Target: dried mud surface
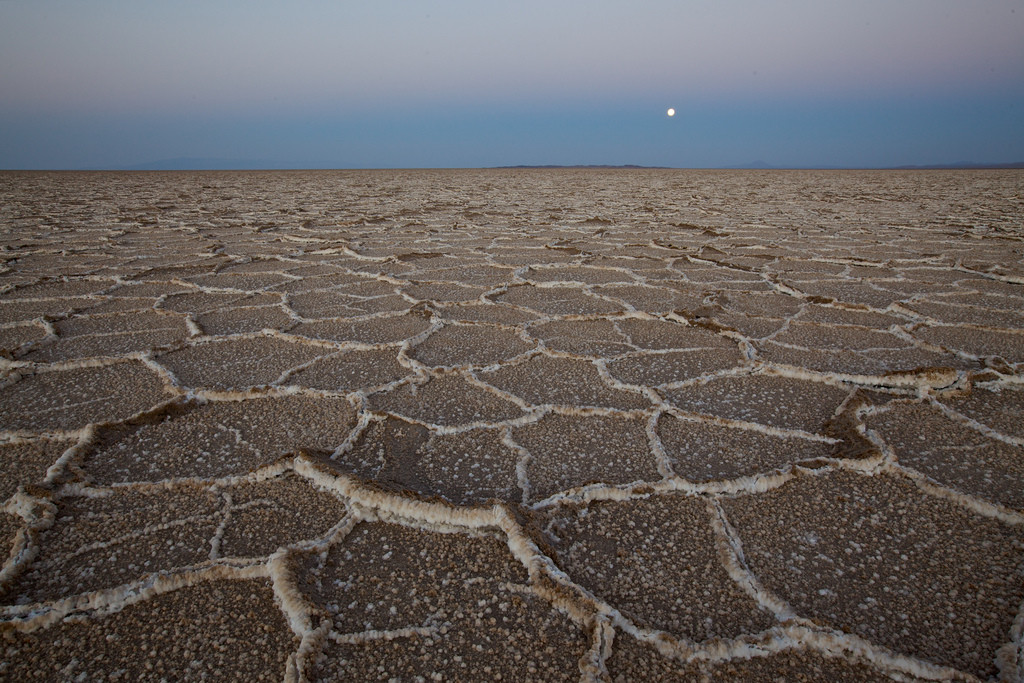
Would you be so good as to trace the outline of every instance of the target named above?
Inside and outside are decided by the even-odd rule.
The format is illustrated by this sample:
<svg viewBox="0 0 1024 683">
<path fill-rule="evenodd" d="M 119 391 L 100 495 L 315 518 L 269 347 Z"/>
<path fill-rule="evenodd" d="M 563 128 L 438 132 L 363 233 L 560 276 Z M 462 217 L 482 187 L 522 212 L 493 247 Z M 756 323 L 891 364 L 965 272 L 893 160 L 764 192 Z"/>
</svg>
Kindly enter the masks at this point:
<svg viewBox="0 0 1024 683">
<path fill-rule="evenodd" d="M 0 677 L 65 679 L 752 681 L 1024 680 L 1024 175 L 1020 172 L 713 172 L 564 170 L 0 174 L 0 558 Z"/>
</svg>

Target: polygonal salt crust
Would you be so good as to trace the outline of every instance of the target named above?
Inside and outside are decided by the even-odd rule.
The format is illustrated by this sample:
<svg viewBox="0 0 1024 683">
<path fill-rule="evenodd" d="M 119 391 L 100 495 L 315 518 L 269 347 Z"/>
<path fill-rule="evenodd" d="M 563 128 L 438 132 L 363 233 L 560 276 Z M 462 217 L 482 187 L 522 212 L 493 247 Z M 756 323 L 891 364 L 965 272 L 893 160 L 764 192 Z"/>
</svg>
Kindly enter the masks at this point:
<svg viewBox="0 0 1024 683">
<path fill-rule="evenodd" d="M 826 681 L 837 683 L 876 683 L 883 680 L 894 680 L 919 683 L 920 679 L 901 673 L 899 678 L 894 678 L 864 663 L 829 657 L 814 651 L 785 650 L 747 658 L 737 658 L 727 661 L 704 665 L 710 681 L 776 681 L 812 683 Z"/>
<path fill-rule="evenodd" d="M 387 455 L 379 479 L 383 481 L 394 481 L 425 496 L 438 495 L 456 505 L 481 504 L 493 499 L 517 503 L 521 501 L 522 494 L 516 477 L 516 465 L 519 455 L 503 443 L 501 430 L 482 429 L 447 435 L 434 434 L 413 453 L 393 449 Z"/>
<path fill-rule="evenodd" d="M 831 419 L 849 392 L 842 388 L 820 383 L 772 375 L 717 377 L 703 384 L 665 391 L 666 398 L 683 411 L 763 424 L 768 426 L 812 432 L 821 432 L 826 422 Z"/>
<path fill-rule="evenodd" d="M 707 503 L 703 498 L 669 494 L 634 500 L 592 502 L 586 510 L 554 509 L 547 513 L 551 518 L 550 529 L 557 553 L 557 563 L 571 578 L 620 611 L 638 627 L 663 630 L 679 638 L 702 641 L 712 637 L 732 638 L 744 633 L 757 633 L 772 626 L 776 620 L 733 582 L 722 565 Z"/>
<path fill-rule="evenodd" d="M 396 296 L 396 286 L 390 282 L 373 278 L 360 278 L 360 280 L 342 284 L 337 287 L 338 291 L 361 298 L 393 297 Z"/>
<path fill-rule="evenodd" d="M 366 680 L 381 676 L 413 679 L 435 673 L 457 679 L 550 680 L 579 680 L 578 661 L 588 646 L 586 635 L 565 616 L 521 586 L 528 579 L 522 566 L 511 555 L 505 543 L 492 537 L 422 531 L 383 523 L 359 524 L 341 543 L 331 548 L 323 562 L 311 555 L 296 571 L 299 587 L 332 616 L 335 632 L 342 635 L 416 628 L 418 632 L 388 637 L 372 637 L 354 645 L 330 638 L 314 678 L 325 680 Z"/>
<path fill-rule="evenodd" d="M 802 299 L 773 292 L 759 293 L 742 291 L 736 292 L 730 291 L 728 292 L 720 292 L 715 298 L 715 302 L 728 311 L 737 313 L 767 317 L 788 318 L 798 313 L 804 304 Z"/>
<path fill-rule="evenodd" d="M 357 312 L 353 315 L 369 315 L 381 313 L 395 313 L 408 310 L 412 305 L 404 298 L 398 295 L 390 295 L 364 299 L 355 299 L 349 306 Z"/>
<path fill-rule="evenodd" d="M 829 275 L 836 276 L 842 274 L 847 268 L 846 264 L 831 263 L 799 258 L 784 258 L 776 261 L 769 266 L 769 271 L 781 273 L 803 274 L 807 273 Z"/>
<path fill-rule="evenodd" d="M 140 362 L 132 361 L 101 367 L 87 367 L 45 372 L 26 376 L 0 391 L 0 424 L 5 429 L 43 432 L 77 430 L 90 423 L 122 420 L 170 399 L 173 395 L 157 374 Z"/>
<path fill-rule="evenodd" d="M 83 314 L 93 315 L 111 313 L 120 313 L 146 311 L 156 308 L 157 299 L 153 298 L 143 298 L 115 297 L 105 296 L 96 298 L 100 300 L 94 305 L 82 310 Z"/>
<path fill-rule="evenodd" d="M 605 662 L 609 680 L 613 683 L 633 683 L 637 681 L 666 681 L 691 682 L 702 681 L 701 671 L 697 664 L 683 663 L 661 654 L 651 645 L 639 641 L 627 633 L 618 630 L 614 637 L 611 655 Z"/>
<path fill-rule="evenodd" d="M 212 335 L 243 334 L 257 332 L 266 329 L 275 329 L 280 330 L 294 323 L 294 319 L 278 306 L 231 309 L 226 309 L 204 314 L 197 316 L 196 321 L 204 333 Z"/>
<path fill-rule="evenodd" d="M 443 283 L 420 283 L 404 286 L 400 289 L 407 295 L 421 301 L 444 302 L 471 302 L 479 300 L 482 295 L 490 288 L 470 286 L 445 282 Z"/>
<path fill-rule="evenodd" d="M 439 306 L 434 308 L 436 316 L 444 320 L 460 322 L 476 322 L 493 323 L 507 325 L 517 325 L 537 319 L 539 314 L 529 311 L 521 310 L 500 304 L 488 303 L 457 306 Z"/>
<path fill-rule="evenodd" d="M 87 309 L 97 304 L 99 299 L 91 298 L 70 298 L 72 299 L 20 300 L 0 301 L 0 321 L 9 323 L 22 321 L 27 323 L 41 317 L 56 318 L 68 315 L 77 310 Z"/>
<path fill-rule="evenodd" d="M 806 295 L 822 297 L 846 304 L 868 306 L 878 309 L 884 309 L 903 298 L 898 294 L 874 288 L 870 284 L 856 281 L 791 281 L 787 278 L 782 278 L 785 282 L 790 283 L 793 288 Z"/>
<path fill-rule="evenodd" d="M 834 448 L 829 444 L 797 438 L 784 438 L 749 430 L 721 426 L 678 418 L 669 414 L 662 414 L 655 429 L 676 474 L 691 481 L 706 481 L 730 479 L 778 470 L 798 462 L 831 456 Z"/>
<path fill-rule="evenodd" d="M 228 521 L 225 525 L 219 551 L 220 557 L 266 557 L 281 547 L 321 538 L 345 516 L 347 510 L 342 500 L 336 496 L 317 489 L 309 481 L 293 473 L 254 483 L 244 482 L 223 490 L 231 499 Z"/>
<path fill-rule="evenodd" d="M 636 354 L 608 362 L 607 367 L 610 375 L 623 383 L 651 387 L 692 379 L 702 375 L 738 366 L 746 359 L 735 345 L 732 349 L 703 349 L 653 354 Z"/>
<path fill-rule="evenodd" d="M 661 287 L 638 285 L 609 285 L 593 288 L 596 293 L 623 301 L 638 310 L 653 315 L 660 315 L 679 310 L 693 310 L 703 305 L 704 294 L 698 291 L 689 293 L 677 291 L 666 287 Z M 672 273 L 672 277 L 678 277 L 677 273 Z"/>
<path fill-rule="evenodd" d="M 540 248 L 531 248 L 523 246 L 513 247 L 505 247 L 497 246 L 488 250 L 492 262 L 499 265 L 516 266 L 532 266 L 550 264 L 563 264 L 578 260 L 578 255 L 557 250 Z"/>
<path fill-rule="evenodd" d="M 359 307 L 361 300 L 355 297 L 336 291 L 313 291 L 289 296 L 288 301 L 289 307 L 300 316 L 311 319 L 326 318 L 351 317 L 363 315 L 365 311 Z"/>
<path fill-rule="evenodd" d="M 65 450 L 71 446 L 74 442 L 64 441 L 38 440 L 30 442 L 19 442 L 0 444 L 0 505 L 16 492 L 19 487 L 42 482 L 48 469 L 56 462 Z"/>
<path fill-rule="evenodd" d="M 617 355 L 635 350 L 629 343 L 627 338 L 620 332 L 612 320 L 596 320 L 568 321 L 551 321 L 529 326 L 529 333 L 544 342 L 545 346 L 552 350 L 596 357 L 604 357 Z"/>
<path fill-rule="evenodd" d="M 257 307 L 278 305 L 283 301 L 279 294 L 260 293 L 256 294 L 232 292 L 189 292 L 167 296 L 160 305 L 160 309 L 177 312 L 198 314 L 214 312 L 219 310 L 246 307 Z"/>
<path fill-rule="evenodd" d="M 787 329 L 773 337 L 772 341 L 781 344 L 813 349 L 821 349 L 835 352 L 846 351 L 860 351 L 880 349 L 906 349 L 914 345 L 886 332 L 862 327 L 798 322 L 791 322 Z"/>
<path fill-rule="evenodd" d="M 13 515 L 0 512 L 0 566 L 6 563 L 11 552 L 18 532 L 25 526 L 25 522 L 23 518 Z"/>
<path fill-rule="evenodd" d="M 367 399 L 367 407 L 372 410 L 392 413 L 412 419 L 440 426 L 456 426 L 481 422 L 494 424 L 519 417 L 524 413 L 518 406 L 502 398 L 495 393 L 470 383 L 459 374 L 450 373 L 433 377 L 425 384 L 419 385 L 410 383 L 390 392 L 371 395 Z"/>
<path fill-rule="evenodd" d="M 1024 289 L 1019 285 L 1010 285 L 1006 283 L 997 283 L 1014 287 L 1014 294 L 1004 292 L 989 294 L 980 291 L 988 288 L 987 283 L 998 284 L 990 281 L 973 282 L 963 290 L 933 298 L 941 303 L 962 306 L 968 309 L 979 309 L 979 316 L 986 316 L 992 313 L 1002 311 L 1019 313 L 1019 308 L 1024 297 Z"/>
<path fill-rule="evenodd" d="M 293 279 L 279 273 L 222 273 L 210 274 L 190 278 L 191 282 L 203 287 L 223 288 L 244 291 L 260 291 Z"/>
<path fill-rule="evenodd" d="M 30 324 L 21 325 L 14 327 L 0 328 L 0 356 L 10 358 L 23 345 L 33 341 L 37 341 L 46 336 L 46 332 L 41 325 L 29 323 Z"/>
<path fill-rule="evenodd" d="M 69 618 L 32 633 L 6 632 L 3 676 L 23 680 L 49 675 L 64 680 L 141 680 L 222 679 L 229 677 L 251 681 L 283 680 L 287 659 L 299 644 L 278 606 L 269 580 L 219 580 L 187 586 L 128 605 L 114 614 Z"/>
<path fill-rule="evenodd" d="M 376 318 L 354 321 L 336 320 L 302 323 L 288 330 L 289 334 L 334 341 L 345 341 L 370 344 L 383 344 L 400 342 L 425 332 L 431 327 L 430 322 L 422 316 L 410 314 Z"/>
<path fill-rule="evenodd" d="M 887 330 L 894 325 L 902 325 L 908 322 L 905 318 L 898 317 L 894 315 L 865 310 L 841 308 L 816 304 L 806 304 L 797 317 L 800 322 L 816 323 L 828 325 L 847 325 L 867 327 L 879 330 Z"/>
<path fill-rule="evenodd" d="M 349 449 L 333 458 L 332 464 L 347 473 L 353 474 L 364 479 L 372 479 L 382 483 L 380 475 L 382 468 L 388 466 L 389 483 L 405 489 L 410 488 L 418 492 L 423 483 L 410 468 L 420 459 L 420 449 L 424 447 L 430 436 L 429 430 L 424 426 L 391 416 L 379 420 L 374 420 L 364 429 Z"/>
<path fill-rule="evenodd" d="M 748 566 L 766 588 L 789 602 L 797 613 L 891 649 L 985 678 L 996 675 L 995 653 L 1010 637 L 1010 629 L 1024 595 L 1024 584 L 1018 579 L 1024 566 L 1024 529 L 975 514 L 952 502 L 924 494 L 909 481 L 885 475 L 867 476 L 838 470 L 821 476 L 800 476 L 777 489 L 754 495 L 744 495 L 722 501 L 728 518 L 741 539 Z"/>
<path fill-rule="evenodd" d="M 708 320 L 717 325 L 727 329 L 734 330 L 744 336 L 754 339 L 764 338 L 774 334 L 785 327 L 786 319 L 753 316 L 731 313 L 721 312 L 714 310 L 704 310 L 701 315 L 701 320 Z"/>
<path fill-rule="evenodd" d="M 288 271 L 293 265 L 278 259 L 256 259 L 247 262 L 234 264 L 221 269 L 218 273 L 225 274 L 254 273 L 272 273 Z"/>
<path fill-rule="evenodd" d="M 286 371 L 328 354 L 333 350 L 324 347 L 263 336 L 250 338 L 221 340 L 187 347 L 158 356 L 157 361 L 173 373 L 179 382 L 190 387 L 206 387 L 216 389 L 244 389 L 255 386 L 264 386 L 277 382 Z"/>
<path fill-rule="evenodd" d="M 494 297 L 494 301 L 506 303 L 551 315 L 592 315 L 617 313 L 623 311 L 621 306 L 590 295 L 579 289 L 566 287 L 537 287 L 528 285 L 510 287 L 507 291 Z"/>
<path fill-rule="evenodd" d="M 981 330 L 974 328 L 946 327 L 936 327 L 922 326 L 911 331 L 914 336 L 932 344 L 978 357 L 998 356 L 1011 363 L 1024 362 L 1024 333 L 1016 333 L 1008 331 L 988 330 Z"/>
<path fill-rule="evenodd" d="M 977 367 L 974 363 L 950 354 L 910 346 L 900 349 L 873 349 L 866 351 L 854 351 L 838 347 L 831 349 L 807 349 L 782 346 L 771 340 L 755 342 L 760 360 L 779 364 L 805 368 L 816 372 L 861 375 L 883 375 L 929 368 L 941 368 L 965 369 Z"/>
<path fill-rule="evenodd" d="M 408 375 L 410 371 L 399 363 L 396 349 L 348 350 L 319 359 L 306 368 L 290 376 L 289 383 L 328 391 L 349 392 L 361 389 L 370 389 L 388 384 Z"/>
<path fill-rule="evenodd" d="M 632 283 L 635 279 L 620 271 L 582 266 L 562 266 L 555 268 L 527 268 L 521 275 L 524 279 L 536 282 L 577 282 L 585 284 Z"/>
<path fill-rule="evenodd" d="M 628 338 L 631 343 L 642 349 L 653 350 L 684 349 L 736 349 L 736 342 L 721 336 L 706 328 L 659 320 L 626 319 L 618 322 L 618 327 Z"/>
<path fill-rule="evenodd" d="M 214 272 L 217 267 L 225 263 L 226 259 L 220 257 L 206 258 L 196 258 L 194 254 L 188 261 L 190 265 L 168 265 L 149 268 L 135 276 L 135 280 L 146 282 L 156 281 L 169 282 L 207 275 Z M 176 258 L 182 258 L 183 254 L 178 254 Z"/>
<path fill-rule="evenodd" d="M 892 447 L 899 462 L 917 470 L 948 487 L 1017 509 L 1024 509 L 1024 446 L 1016 446 L 991 439 L 951 418 L 931 406 L 916 404 L 893 404 L 880 413 L 867 416 L 864 425 L 877 433 Z"/>
<path fill-rule="evenodd" d="M 534 345 L 523 339 L 516 333 L 506 329 L 481 324 L 479 325 L 450 325 L 434 331 L 423 341 L 418 344 L 409 352 L 409 356 L 428 366 L 489 365 L 511 359 L 532 349 Z"/>
<path fill-rule="evenodd" d="M 84 459 L 83 468 L 94 481 L 106 483 L 158 480 L 184 477 L 215 478 L 244 474 L 299 450 L 332 451 L 344 442 L 355 423 L 355 411 L 349 402 L 343 399 L 297 395 L 210 403 L 174 408 L 159 420 L 128 427 L 119 427 L 102 433 L 99 445 Z"/>
<path fill-rule="evenodd" d="M 98 293 L 111 287 L 116 283 L 112 280 L 74 279 L 70 280 L 56 279 L 18 287 L 13 290 L 0 295 L 0 298 L 9 300 L 18 299 L 38 299 L 49 298 L 62 299 L 86 296 Z"/>
<path fill-rule="evenodd" d="M 948 286 L 901 279 L 885 279 L 873 281 L 874 286 L 897 295 L 902 299 L 913 299 L 925 297 L 938 297 L 950 291 Z"/>
<path fill-rule="evenodd" d="M 41 362 L 63 361 L 92 356 L 115 356 L 167 347 L 183 341 L 190 335 L 185 320 L 182 316 L 149 311 L 126 314 L 100 315 L 93 317 L 76 317 L 55 323 L 58 339 L 52 343 L 40 345 L 25 355 L 26 360 Z"/>
<path fill-rule="evenodd" d="M 503 367 L 493 371 L 477 373 L 480 379 L 534 405 L 554 404 L 579 407 L 597 406 L 623 410 L 644 409 L 651 407 L 650 401 L 640 394 L 612 388 L 601 377 L 596 367 L 588 361 L 537 355 L 526 361 Z"/>
<path fill-rule="evenodd" d="M 655 481 L 661 479 L 646 435 L 646 419 L 611 416 L 572 416 L 549 414 L 539 421 L 513 430 L 513 440 L 530 452 L 527 468 L 532 500 L 541 500 L 559 491 L 592 483 L 625 484 L 640 481 Z"/>
<path fill-rule="evenodd" d="M 213 516 L 219 506 L 218 497 L 206 489 L 188 484 L 168 489 L 116 489 L 101 497 L 78 496 L 59 499 L 53 526 L 41 534 L 39 556 L 15 582 L 5 597 L 5 602 L 21 604 L 57 599 L 95 590 L 110 588 L 141 579 L 151 573 L 196 564 L 209 559 L 212 538 L 217 525 Z"/>
<path fill-rule="evenodd" d="M 501 268 L 488 265 L 467 265 L 461 264 L 455 268 L 422 272 L 418 279 L 424 279 L 440 281 L 456 281 L 465 285 L 471 285 L 492 288 L 502 285 L 512 279 L 513 270 L 509 268 Z"/>
<path fill-rule="evenodd" d="M 998 280 L 967 273 L 956 273 L 964 277 L 960 284 L 963 288 L 983 293 L 1011 298 L 1019 298 L 1024 296 L 1024 290 L 1021 283 Z M 991 250 L 992 256 L 999 256 L 1004 253 L 1000 248 L 995 246 L 995 240 L 991 244 L 995 248 Z"/>
<path fill-rule="evenodd" d="M 1002 328 L 1024 328 L 1024 315 L 1018 310 L 1002 310 L 974 305 L 966 305 L 932 301 L 916 301 L 904 305 L 908 309 L 942 322 L 952 324 L 962 323 Z M 1007 306 L 1016 305 L 1024 308 L 1024 302 L 1011 300 L 1006 302 Z"/>
<path fill-rule="evenodd" d="M 269 291 L 290 294 L 296 294 L 331 289 L 340 285 L 361 281 L 361 277 L 338 272 L 328 274 L 308 276 L 282 283 L 269 289 Z M 332 266 L 321 266 L 324 267 L 337 269 Z M 298 275 L 298 270 L 290 272 Z M 314 268 L 319 266 L 310 266 Z"/>
<path fill-rule="evenodd" d="M 956 395 L 940 398 L 941 402 L 960 413 L 1001 434 L 1013 438 L 1024 439 L 1024 422 L 1021 418 L 1024 413 L 1024 389 L 1010 386 L 1006 386 L 999 391 L 991 391 L 977 386 L 967 395 Z"/>
<path fill-rule="evenodd" d="M 678 261 L 673 263 L 672 267 L 682 272 L 687 281 L 694 283 L 718 283 L 731 281 L 753 283 L 762 281 L 761 276 L 755 273 L 750 273 L 724 267 L 707 267 L 695 266 Z"/>
</svg>

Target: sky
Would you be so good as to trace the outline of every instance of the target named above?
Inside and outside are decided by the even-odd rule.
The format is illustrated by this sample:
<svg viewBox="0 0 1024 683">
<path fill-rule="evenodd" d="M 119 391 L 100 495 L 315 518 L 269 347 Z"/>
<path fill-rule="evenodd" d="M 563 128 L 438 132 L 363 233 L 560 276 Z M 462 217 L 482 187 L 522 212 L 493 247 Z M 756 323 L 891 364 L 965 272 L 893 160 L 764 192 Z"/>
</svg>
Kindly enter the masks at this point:
<svg viewBox="0 0 1024 683">
<path fill-rule="evenodd" d="M 0 169 L 122 168 L 182 159 L 194 165 L 291 168 L 396 168 L 524 165 L 623 164 L 700 168 L 749 165 L 856 167 L 1024 161 L 1024 4 L 1019 0 L 779 0 L 775 2 L 728 0 L 519 0 L 515 2 L 378 0 L 178 0 L 172 3 L 123 0 L 0 0 Z"/>
</svg>

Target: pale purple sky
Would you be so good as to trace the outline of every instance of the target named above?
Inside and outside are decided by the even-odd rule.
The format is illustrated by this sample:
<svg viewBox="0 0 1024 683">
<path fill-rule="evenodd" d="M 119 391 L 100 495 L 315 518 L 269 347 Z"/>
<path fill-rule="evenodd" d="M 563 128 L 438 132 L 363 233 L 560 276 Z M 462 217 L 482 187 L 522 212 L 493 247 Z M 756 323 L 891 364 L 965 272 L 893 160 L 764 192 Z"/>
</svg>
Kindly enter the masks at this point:
<svg viewBox="0 0 1024 683">
<path fill-rule="evenodd" d="M 638 2 L 520 0 L 516 3 L 305 0 L 282 2 L 71 0 L 0 0 L 0 168 L 117 167 L 179 157 L 230 160 L 239 164 L 322 167 L 395 167 L 602 163 L 703 167 L 737 165 L 759 160 L 778 165 L 878 166 L 966 161 L 1024 161 L 1024 4 L 1018 0 L 925 0 L 837 2 Z"/>
</svg>

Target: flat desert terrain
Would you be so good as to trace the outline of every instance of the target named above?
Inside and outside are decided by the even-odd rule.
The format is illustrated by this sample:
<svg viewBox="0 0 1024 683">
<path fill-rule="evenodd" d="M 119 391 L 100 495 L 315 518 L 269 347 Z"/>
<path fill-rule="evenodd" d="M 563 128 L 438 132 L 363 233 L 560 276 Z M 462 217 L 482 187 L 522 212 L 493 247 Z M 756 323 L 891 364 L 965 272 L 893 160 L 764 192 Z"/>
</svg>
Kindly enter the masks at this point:
<svg viewBox="0 0 1024 683">
<path fill-rule="evenodd" d="M 0 679 L 127 680 L 879 681 L 1024 680 L 1024 171 L 725 171 L 496 169 L 475 171 L 0 173 Z"/>
</svg>

